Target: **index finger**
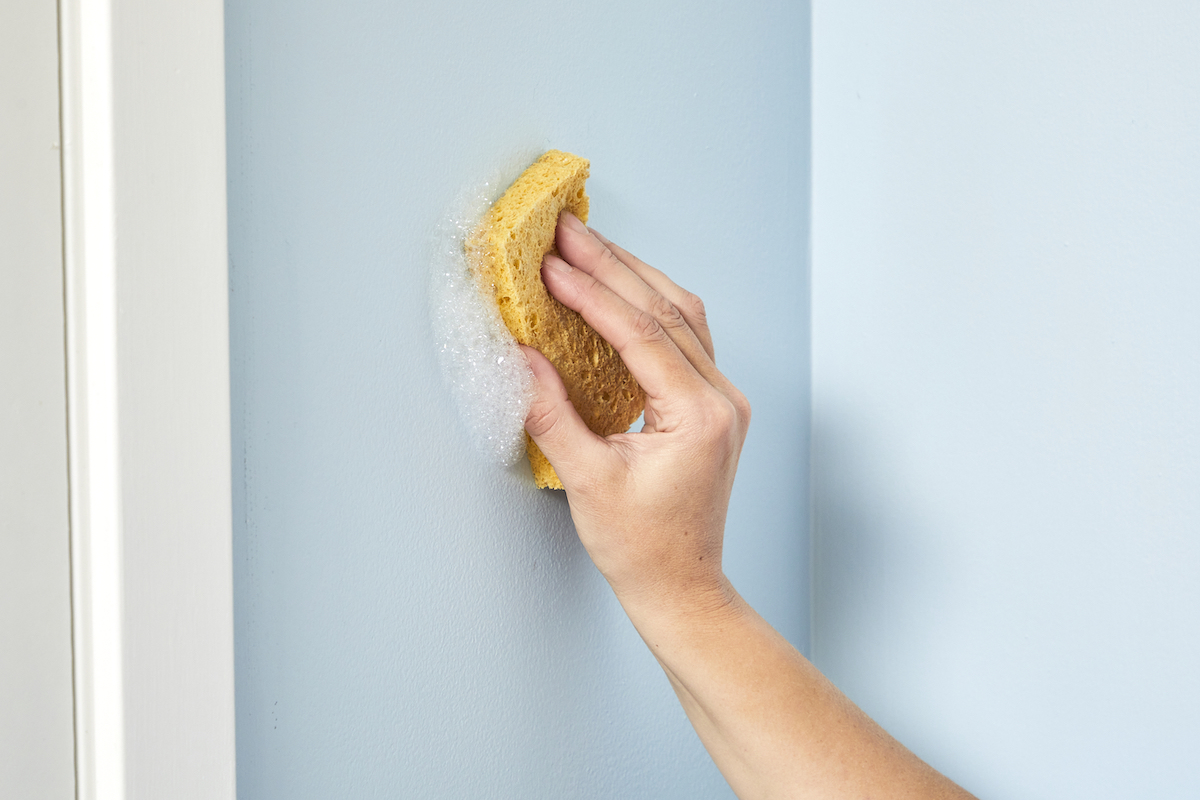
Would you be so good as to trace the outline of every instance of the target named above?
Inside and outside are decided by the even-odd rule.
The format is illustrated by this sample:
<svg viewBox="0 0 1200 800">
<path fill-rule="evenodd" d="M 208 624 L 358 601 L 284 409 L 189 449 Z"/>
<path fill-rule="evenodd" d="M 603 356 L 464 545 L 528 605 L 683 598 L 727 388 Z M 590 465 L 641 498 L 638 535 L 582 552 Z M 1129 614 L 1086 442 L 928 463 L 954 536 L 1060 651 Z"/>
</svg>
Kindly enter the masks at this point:
<svg viewBox="0 0 1200 800">
<path fill-rule="evenodd" d="M 553 296 L 567 307 L 579 313 L 588 324 L 616 350 L 634 378 L 650 398 L 661 400 L 690 387 L 699 387 L 709 385 L 674 343 L 652 314 L 633 306 L 591 275 L 575 268 L 560 258 L 547 257 L 542 273 L 543 281 Z"/>
<path fill-rule="evenodd" d="M 647 264 L 594 229 L 589 227 L 589 231 L 602 243 L 628 268 L 650 287 L 662 295 L 676 307 L 689 325 L 710 359 L 715 362 L 713 339 L 708 324 L 704 304 L 698 296 L 678 285 L 663 272 Z"/>
</svg>

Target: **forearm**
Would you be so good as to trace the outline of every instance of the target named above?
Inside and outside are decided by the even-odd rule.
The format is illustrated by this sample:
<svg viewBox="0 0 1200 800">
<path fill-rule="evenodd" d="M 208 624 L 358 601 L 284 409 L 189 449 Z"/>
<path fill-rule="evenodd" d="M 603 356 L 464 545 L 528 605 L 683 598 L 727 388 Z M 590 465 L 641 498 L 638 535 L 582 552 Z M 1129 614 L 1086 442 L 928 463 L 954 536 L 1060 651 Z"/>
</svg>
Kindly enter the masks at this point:
<svg viewBox="0 0 1200 800">
<path fill-rule="evenodd" d="M 658 601 L 622 599 L 628 614 L 667 675 L 698 735 L 736 793 L 744 800 L 755 798 L 849 797 L 884 796 L 897 798 L 970 797 L 894 740 L 846 698 L 726 583 L 719 589 L 710 590 L 698 599 Z"/>
<path fill-rule="evenodd" d="M 526 347 L 537 390 L 525 426 L 564 483 L 579 537 L 670 679 L 690 719 L 727 780 L 743 800 L 779 797 L 968 797 L 902 747 L 865 716 L 739 597 L 720 571 L 723 530 L 734 475 L 752 412 L 745 397 L 717 368 L 703 303 L 656 270 L 587 228 L 565 211 L 556 232 L 557 254 L 546 254 L 542 277 L 547 289 L 613 346 L 646 395 L 643 430 L 601 437 L 587 428 L 550 360 Z"/>
</svg>

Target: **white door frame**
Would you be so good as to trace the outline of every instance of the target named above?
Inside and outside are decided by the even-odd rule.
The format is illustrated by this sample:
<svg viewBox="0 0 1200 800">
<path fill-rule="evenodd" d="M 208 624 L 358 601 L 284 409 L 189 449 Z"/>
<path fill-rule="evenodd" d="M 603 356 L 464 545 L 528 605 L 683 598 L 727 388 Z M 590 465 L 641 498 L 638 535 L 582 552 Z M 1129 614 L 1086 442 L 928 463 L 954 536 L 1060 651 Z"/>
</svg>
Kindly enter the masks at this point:
<svg viewBox="0 0 1200 800">
<path fill-rule="evenodd" d="M 223 32 L 222 0 L 165 3 L 152 0 L 60 0 L 60 10 L 72 580 L 78 796 L 81 800 L 121 800 L 126 797 L 231 798 L 235 797 L 233 642 Z"/>
</svg>

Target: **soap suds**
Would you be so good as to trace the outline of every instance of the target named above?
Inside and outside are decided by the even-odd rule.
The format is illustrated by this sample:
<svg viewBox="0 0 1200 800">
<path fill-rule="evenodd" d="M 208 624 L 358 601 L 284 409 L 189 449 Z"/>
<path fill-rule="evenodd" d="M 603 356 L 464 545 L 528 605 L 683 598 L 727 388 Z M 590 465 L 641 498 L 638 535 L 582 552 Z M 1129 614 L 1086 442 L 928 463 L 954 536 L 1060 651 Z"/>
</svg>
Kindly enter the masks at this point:
<svg viewBox="0 0 1200 800">
<path fill-rule="evenodd" d="M 483 455 L 494 463 L 506 466 L 514 464 L 525 452 L 524 422 L 534 397 L 534 377 L 522 352 L 503 322 L 493 300 L 477 282 L 469 268 L 463 242 L 474 231 L 487 210 L 536 155 L 510 165 L 476 187 L 463 192 L 437 228 L 433 250 L 430 294 L 432 323 L 442 369 L 455 404 L 469 434 Z"/>
</svg>

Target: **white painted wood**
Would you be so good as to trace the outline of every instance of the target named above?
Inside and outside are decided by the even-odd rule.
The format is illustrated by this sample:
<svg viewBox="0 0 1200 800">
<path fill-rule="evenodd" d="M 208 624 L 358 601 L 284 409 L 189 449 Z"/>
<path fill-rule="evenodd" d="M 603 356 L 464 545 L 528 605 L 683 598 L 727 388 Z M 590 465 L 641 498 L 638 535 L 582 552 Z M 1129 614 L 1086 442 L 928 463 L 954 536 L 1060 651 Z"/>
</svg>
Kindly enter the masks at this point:
<svg viewBox="0 0 1200 800">
<path fill-rule="evenodd" d="M 231 798 L 235 795 L 230 534 L 227 283 L 226 278 L 223 23 L 220 0 L 171 5 L 137 0 L 67 1 L 62 4 L 62 39 L 69 408 L 79 796 L 82 800 L 132 797 Z"/>
<path fill-rule="evenodd" d="M 0 797 L 63 800 L 74 797 L 74 740 L 72 708 L 70 579 L 65 388 L 57 10 L 54 0 L 0 4 Z"/>
</svg>

